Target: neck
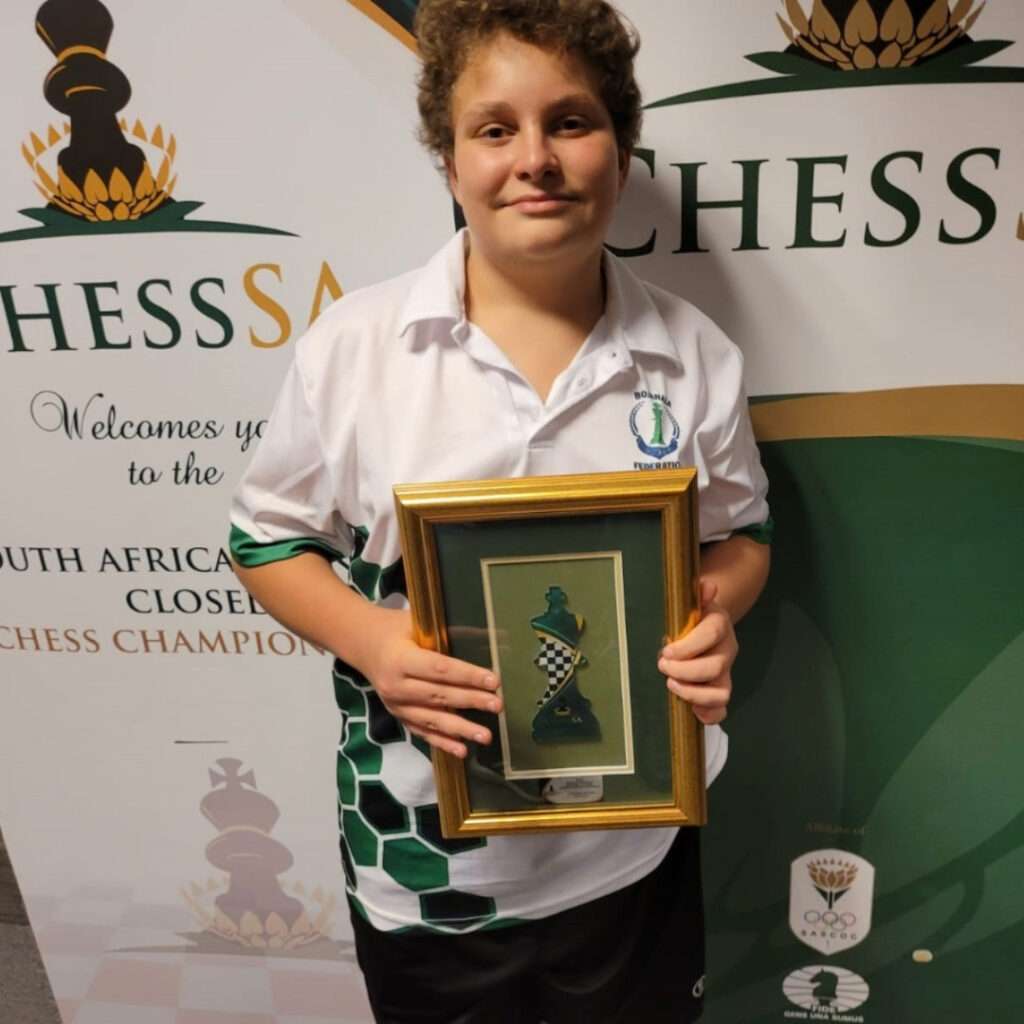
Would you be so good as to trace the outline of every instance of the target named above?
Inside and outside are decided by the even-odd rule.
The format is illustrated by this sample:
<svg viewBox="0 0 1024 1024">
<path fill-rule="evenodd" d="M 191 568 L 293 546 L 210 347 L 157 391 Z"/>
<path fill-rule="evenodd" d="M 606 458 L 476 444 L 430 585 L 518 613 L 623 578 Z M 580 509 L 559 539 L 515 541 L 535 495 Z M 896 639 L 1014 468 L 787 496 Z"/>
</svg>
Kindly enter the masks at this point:
<svg viewBox="0 0 1024 1024">
<path fill-rule="evenodd" d="M 605 298 L 601 264 L 602 249 L 579 261 L 561 260 L 557 269 L 548 264 L 537 266 L 499 267 L 481 255 L 471 240 L 466 265 L 466 291 L 465 302 L 467 318 L 475 322 L 506 310 L 515 310 L 528 315 L 533 314 L 560 320 L 588 333 L 603 313 Z"/>
</svg>

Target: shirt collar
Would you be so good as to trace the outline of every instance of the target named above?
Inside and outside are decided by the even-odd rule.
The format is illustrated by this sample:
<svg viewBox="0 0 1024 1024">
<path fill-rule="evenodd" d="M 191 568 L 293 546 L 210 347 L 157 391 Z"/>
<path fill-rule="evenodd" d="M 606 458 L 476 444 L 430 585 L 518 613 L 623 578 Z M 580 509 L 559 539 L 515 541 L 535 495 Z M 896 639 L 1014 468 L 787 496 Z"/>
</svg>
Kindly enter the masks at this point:
<svg viewBox="0 0 1024 1024">
<path fill-rule="evenodd" d="M 679 349 L 669 334 L 663 319 L 646 286 L 629 268 L 623 260 L 606 250 L 604 258 L 607 291 L 606 314 L 610 331 L 622 341 L 632 354 L 645 353 L 656 355 L 681 364 Z"/>
<path fill-rule="evenodd" d="M 403 337 L 412 325 L 428 320 L 450 320 L 454 325 L 464 320 L 465 267 L 466 244 L 468 237 L 466 229 L 461 229 L 436 253 L 422 269 L 406 297 L 399 322 L 399 335 Z"/>
<path fill-rule="evenodd" d="M 603 258 L 607 288 L 605 319 L 610 336 L 620 340 L 631 353 L 650 353 L 680 363 L 680 355 L 646 286 L 626 265 L 624 261 L 606 250 Z M 425 265 L 412 286 L 404 303 L 399 323 L 399 335 L 404 336 L 413 325 L 432 320 L 450 320 L 453 329 L 464 321 L 465 261 L 468 232 L 463 227 Z"/>
</svg>

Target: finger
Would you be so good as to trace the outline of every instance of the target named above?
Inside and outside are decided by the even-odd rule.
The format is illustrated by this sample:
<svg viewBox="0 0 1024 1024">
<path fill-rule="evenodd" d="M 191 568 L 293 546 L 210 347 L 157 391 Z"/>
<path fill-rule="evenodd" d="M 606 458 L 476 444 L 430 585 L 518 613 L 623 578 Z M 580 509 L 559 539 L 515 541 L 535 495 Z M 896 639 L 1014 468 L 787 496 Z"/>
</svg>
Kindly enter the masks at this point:
<svg viewBox="0 0 1024 1024">
<path fill-rule="evenodd" d="M 701 578 L 700 585 L 700 597 L 702 609 L 706 608 L 709 604 L 713 602 L 718 592 L 718 583 L 706 578 Z"/>
<path fill-rule="evenodd" d="M 424 708 L 414 705 L 397 705 L 393 713 L 404 722 L 430 733 L 436 733 L 457 741 L 464 742 L 470 741 L 486 745 L 490 743 L 492 738 L 490 730 L 461 716 L 440 710 Z"/>
<path fill-rule="evenodd" d="M 718 724 L 725 720 L 728 713 L 726 708 L 720 708 L 708 709 L 704 708 L 692 707 L 692 710 L 696 718 L 704 725 L 711 725 Z"/>
<path fill-rule="evenodd" d="M 718 646 L 734 640 L 734 632 L 728 616 L 723 612 L 712 612 L 683 637 L 672 641 L 662 649 L 661 655 L 671 660 L 679 660 L 699 656 Z"/>
<path fill-rule="evenodd" d="M 492 691 L 498 689 L 499 683 L 496 675 L 488 669 L 448 656 L 420 649 L 414 649 L 409 651 L 401 661 L 400 669 L 404 675 L 415 678 Z"/>
<path fill-rule="evenodd" d="M 678 682 L 689 684 L 710 684 L 726 677 L 735 659 L 730 652 L 721 651 L 703 657 L 683 660 L 659 659 L 658 670 L 664 675 Z"/>
<path fill-rule="evenodd" d="M 704 686 L 682 683 L 669 679 L 666 684 L 669 690 L 695 708 L 711 709 L 727 707 L 731 696 L 731 686 Z"/>
<path fill-rule="evenodd" d="M 420 679 L 403 679 L 391 688 L 389 693 L 390 703 L 434 709 L 477 710 L 496 714 L 501 712 L 504 704 L 500 693 L 451 685 Z"/>
<path fill-rule="evenodd" d="M 416 727 L 409 723 L 405 723 L 406 730 L 423 739 L 432 747 L 443 751 L 464 760 L 468 755 L 468 749 L 465 744 L 444 735 Z"/>
</svg>

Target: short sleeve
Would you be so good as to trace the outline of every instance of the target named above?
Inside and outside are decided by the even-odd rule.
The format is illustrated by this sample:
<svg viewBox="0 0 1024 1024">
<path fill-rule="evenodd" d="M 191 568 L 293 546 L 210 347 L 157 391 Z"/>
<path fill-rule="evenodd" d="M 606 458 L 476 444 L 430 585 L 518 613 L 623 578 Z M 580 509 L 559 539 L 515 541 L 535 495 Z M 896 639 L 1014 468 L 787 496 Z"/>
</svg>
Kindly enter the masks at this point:
<svg viewBox="0 0 1024 1024">
<path fill-rule="evenodd" d="M 344 561 L 352 554 L 353 534 L 337 508 L 335 483 L 298 363 L 293 363 L 286 377 L 263 436 L 232 500 L 230 548 L 236 563 L 248 568 L 286 559 L 310 550 L 330 559 Z"/>
<path fill-rule="evenodd" d="M 707 365 L 707 390 L 710 427 L 701 439 L 707 477 L 700 490 L 700 510 L 701 542 L 707 542 L 725 539 L 735 533 L 744 533 L 763 543 L 770 543 L 772 526 L 767 499 L 768 483 L 754 436 L 743 381 L 743 361 L 739 350 L 721 336 L 726 347 L 714 346 L 717 350 Z"/>
</svg>

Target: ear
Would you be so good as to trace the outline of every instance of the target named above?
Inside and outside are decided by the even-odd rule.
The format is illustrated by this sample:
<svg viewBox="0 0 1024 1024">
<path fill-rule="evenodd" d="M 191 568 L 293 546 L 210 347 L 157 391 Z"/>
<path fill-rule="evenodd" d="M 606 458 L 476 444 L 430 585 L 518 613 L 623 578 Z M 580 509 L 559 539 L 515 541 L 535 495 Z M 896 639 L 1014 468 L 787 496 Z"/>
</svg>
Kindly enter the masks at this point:
<svg viewBox="0 0 1024 1024">
<path fill-rule="evenodd" d="M 444 166 L 450 192 L 457 202 L 461 205 L 459 183 L 454 161 L 454 155 L 452 150 L 443 157 Z"/>
<path fill-rule="evenodd" d="M 632 155 L 632 150 L 620 147 L 618 153 L 619 188 L 620 194 L 625 188 L 628 178 L 631 165 Z"/>
</svg>

